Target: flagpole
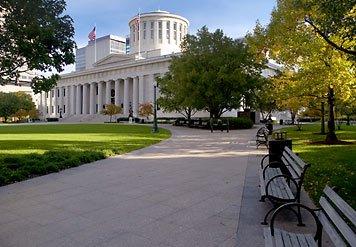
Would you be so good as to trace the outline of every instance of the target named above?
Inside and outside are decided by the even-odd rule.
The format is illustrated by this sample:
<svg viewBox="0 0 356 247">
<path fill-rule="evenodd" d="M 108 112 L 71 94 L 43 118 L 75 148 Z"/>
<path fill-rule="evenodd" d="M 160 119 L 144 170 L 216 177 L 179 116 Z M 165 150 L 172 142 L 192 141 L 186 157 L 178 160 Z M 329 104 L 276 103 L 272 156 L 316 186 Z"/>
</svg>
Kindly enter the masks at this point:
<svg viewBox="0 0 356 247">
<path fill-rule="evenodd" d="M 140 10 L 139 8 L 138 19 L 138 42 L 139 40 L 138 48 L 139 52 L 138 54 L 138 58 L 141 59 L 141 55 L 140 51 L 141 45 L 140 46 L 141 41 L 140 32 L 141 32 L 140 27 Z"/>
<path fill-rule="evenodd" d="M 97 54 L 96 39 L 96 22 L 94 26 L 95 28 L 95 41 L 94 45 L 95 55 L 95 64 L 97 61 Z"/>
</svg>

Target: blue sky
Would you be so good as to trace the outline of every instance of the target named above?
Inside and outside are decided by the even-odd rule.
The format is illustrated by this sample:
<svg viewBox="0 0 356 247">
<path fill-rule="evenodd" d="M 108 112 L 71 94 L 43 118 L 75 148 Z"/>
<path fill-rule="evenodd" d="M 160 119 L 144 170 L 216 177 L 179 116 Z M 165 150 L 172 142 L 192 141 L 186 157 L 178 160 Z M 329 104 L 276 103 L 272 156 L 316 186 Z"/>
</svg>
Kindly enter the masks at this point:
<svg viewBox="0 0 356 247">
<path fill-rule="evenodd" d="M 218 28 L 223 29 L 228 36 L 235 38 L 243 37 L 247 31 L 252 30 L 257 19 L 263 24 L 267 24 L 270 18 L 270 14 L 275 4 L 276 0 L 251 0 L 247 1 L 239 0 L 66 0 L 67 4 L 67 12 L 74 20 L 75 32 L 76 30 L 75 39 L 79 47 L 84 46 L 87 42 L 87 36 L 96 23 L 98 37 L 109 34 L 125 36 L 129 33 L 128 22 L 130 18 L 138 13 L 139 9 L 143 12 L 147 12 L 159 9 L 168 11 L 186 17 L 190 22 L 190 34 L 195 34 L 198 29 L 205 25 L 212 31 Z"/>
</svg>

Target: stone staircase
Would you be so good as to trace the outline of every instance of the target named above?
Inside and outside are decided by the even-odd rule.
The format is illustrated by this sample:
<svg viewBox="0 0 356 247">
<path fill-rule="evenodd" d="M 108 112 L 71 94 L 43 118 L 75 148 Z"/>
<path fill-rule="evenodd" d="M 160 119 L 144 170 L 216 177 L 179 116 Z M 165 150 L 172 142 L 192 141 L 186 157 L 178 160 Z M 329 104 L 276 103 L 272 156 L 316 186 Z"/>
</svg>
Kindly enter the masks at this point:
<svg viewBox="0 0 356 247">
<path fill-rule="evenodd" d="M 60 122 L 68 123 L 83 122 L 92 122 L 99 123 L 108 122 L 109 120 L 109 116 L 107 116 L 99 114 L 94 114 L 92 115 L 88 114 L 86 115 L 74 115 L 62 118 L 61 120 L 60 118 Z M 112 121 L 115 122 L 116 120 L 116 116 L 113 116 Z"/>
</svg>

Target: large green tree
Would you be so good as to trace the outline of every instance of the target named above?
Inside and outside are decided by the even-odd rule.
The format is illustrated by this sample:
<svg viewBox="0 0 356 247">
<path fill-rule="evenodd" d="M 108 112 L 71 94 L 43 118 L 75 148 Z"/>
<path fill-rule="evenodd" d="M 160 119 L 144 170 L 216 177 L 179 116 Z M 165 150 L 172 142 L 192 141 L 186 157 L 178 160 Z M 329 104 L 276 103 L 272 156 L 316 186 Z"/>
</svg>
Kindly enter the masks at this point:
<svg viewBox="0 0 356 247">
<path fill-rule="evenodd" d="M 187 35 L 182 44 L 182 54 L 172 60 L 169 73 L 159 81 L 159 86 L 164 97 L 174 104 L 182 102 L 181 107 L 202 110 L 207 110 L 212 118 L 218 118 L 225 112 L 240 107 L 242 99 L 252 90 L 257 86 L 261 76 L 261 71 L 263 67 L 249 51 L 247 45 L 240 40 L 235 40 L 224 35 L 223 31 L 218 29 L 214 32 L 210 32 L 206 26 L 197 31 L 197 35 Z M 173 90 L 169 90 L 172 95 L 166 94 L 167 83 Z"/>
<path fill-rule="evenodd" d="M 0 92 L 0 117 L 4 117 L 5 123 L 9 117 L 15 117 L 22 118 L 25 116 L 31 115 L 30 113 L 36 109 L 35 106 L 34 102 L 32 101 L 32 97 L 24 92 L 6 93 Z"/>
<path fill-rule="evenodd" d="M 11 82 L 16 82 L 21 72 L 32 70 L 47 72 L 55 71 L 62 72 L 65 65 L 73 63 L 75 58 L 73 52 L 75 47 L 73 22 L 72 18 L 64 13 L 66 6 L 65 0 L 1 0 L 0 5 L 0 11 L 3 15 L 3 20 L 0 26 L 0 85 Z M 36 76 L 32 82 L 32 86 L 35 92 L 43 91 L 47 91 L 53 87 L 59 78 L 58 74 L 53 74 L 49 76 Z"/>
<path fill-rule="evenodd" d="M 336 144 L 337 140 L 335 133 L 334 106 L 335 98 L 342 101 L 346 102 L 356 95 L 356 86 L 353 51 L 355 46 L 355 37 L 351 38 L 346 34 L 355 27 L 351 22 L 355 23 L 355 19 L 351 20 L 347 17 L 352 13 L 354 7 L 350 7 L 349 0 L 342 3 L 335 1 L 335 11 L 330 11 L 326 16 L 324 7 L 329 8 L 333 5 L 323 6 L 319 5 L 326 1 L 302 0 L 279 0 L 276 7 L 273 11 L 270 24 L 265 28 L 257 24 L 253 34 L 247 36 L 247 41 L 254 51 L 275 60 L 284 66 L 284 71 L 275 81 L 275 85 L 281 96 L 288 100 L 281 103 L 293 102 L 292 97 L 306 106 L 312 101 L 319 101 L 321 105 L 328 103 L 329 114 L 327 142 Z M 317 26 L 322 29 L 327 29 L 327 38 L 315 30 Z M 337 19 L 343 16 L 339 22 L 339 29 L 331 21 Z M 332 24 L 333 28 L 328 29 L 328 25 Z M 326 42 L 325 38 L 334 43 Z M 313 20 L 313 25 L 307 20 Z M 343 49 L 351 51 L 346 53 Z"/>
</svg>

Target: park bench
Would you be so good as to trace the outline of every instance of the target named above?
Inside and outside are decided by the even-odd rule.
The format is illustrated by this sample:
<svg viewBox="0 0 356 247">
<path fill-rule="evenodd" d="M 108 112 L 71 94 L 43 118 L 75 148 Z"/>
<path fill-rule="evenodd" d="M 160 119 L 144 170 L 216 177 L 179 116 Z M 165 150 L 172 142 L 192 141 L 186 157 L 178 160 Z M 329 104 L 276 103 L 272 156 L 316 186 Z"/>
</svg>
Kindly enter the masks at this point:
<svg viewBox="0 0 356 247">
<path fill-rule="evenodd" d="M 263 166 L 263 162 L 261 162 L 261 167 L 259 176 L 260 178 L 260 183 L 261 201 L 264 202 L 266 198 L 273 204 L 273 208 L 266 213 L 263 223 L 261 224 L 267 224 L 267 221 L 269 214 L 282 204 L 293 202 L 300 202 L 300 195 L 305 173 L 309 166 L 286 146 L 283 151 L 281 158 L 281 162 L 276 161 L 268 163 L 267 165 Z M 300 226 L 302 222 L 300 211 L 295 212 L 298 218 Z"/>
<path fill-rule="evenodd" d="M 264 126 L 262 127 L 257 131 L 256 136 L 256 145 L 257 149 L 260 145 L 265 145 L 268 149 L 268 138 L 269 130 Z"/>
<path fill-rule="evenodd" d="M 317 246 L 321 247 L 322 243 L 322 229 L 326 232 L 335 246 L 356 246 L 356 236 L 355 232 L 356 226 L 356 212 L 333 190 L 330 187 L 326 186 L 319 201 L 320 207 L 319 209 L 312 209 L 299 203 L 291 203 L 285 204 L 280 207 L 273 213 L 269 227 L 264 228 L 265 247 L 272 247 L 287 246 L 294 247 L 296 246 L 301 247 L 308 246 L 310 247 Z M 313 216 L 316 224 L 316 230 L 315 235 L 302 233 L 295 233 L 282 230 L 274 227 L 276 216 L 283 210 L 287 209 L 289 210 L 294 208 L 303 208 Z"/>
</svg>

